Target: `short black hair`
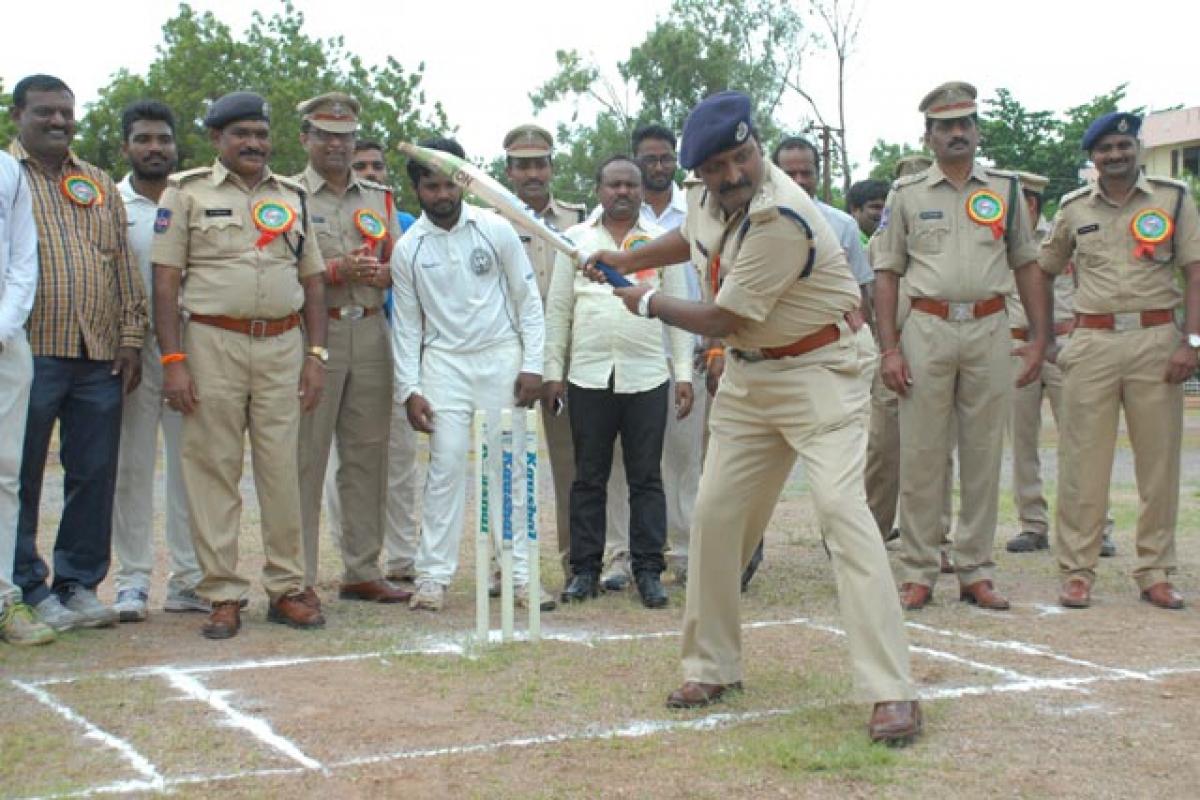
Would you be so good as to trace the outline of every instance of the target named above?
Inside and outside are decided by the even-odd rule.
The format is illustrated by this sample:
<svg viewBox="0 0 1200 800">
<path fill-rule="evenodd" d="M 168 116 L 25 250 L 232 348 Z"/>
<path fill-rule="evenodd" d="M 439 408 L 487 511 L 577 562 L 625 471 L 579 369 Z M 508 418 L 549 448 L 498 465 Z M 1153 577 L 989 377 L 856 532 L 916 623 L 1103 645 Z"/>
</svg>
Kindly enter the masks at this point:
<svg viewBox="0 0 1200 800">
<path fill-rule="evenodd" d="M 384 146 L 378 141 L 367 139 L 357 139 L 354 148 L 354 153 L 357 153 L 368 150 L 378 150 L 381 154 L 386 152 Z"/>
<path fill-rule="evenodd" d="M 626 154 L 615 154 L 609 156 L 601 162 L 597 168 L 595 175 L 595 182 L 597 189 L 602 182 L 602 176 L 605 169 L 610 165 L 617 162 L 626 162 L 632 165 L 638 173 L 640 180 L 642 177 L 641 168 L 633 158 Z"/>
<path fill-rule="evenodd" d="M 163 102 L 156 100 L 139 100 L 130 104 L 123 110 L 121 118 L 122 140 L 127 143 L 130 137 L 133 125 L 136 121 L 157 121 L 166 123 L 174 137 L 176 130 L 175 118 L 171 109 Z"/>
<path fill-rule="evenodd" d="M 926 134 L 931 132 L 933 125 L 936 120 L 934 118 L 926 117 L 925 120 L 925 130 Z M 968 117 L 972 120 L 974 127 L 978 128 L 979 122 L 978 113 L 973 113 Z"/>
<path fill-rule="evenodd" d="M 778 143 L 772 152 L 771 161 L 778 167 L 780 153 L 785 150 L 809 150 L 813 154 L 814 164 L 818 175 L 820 172 L 820 154 L 815 145 L 806 138 L 799 136 L 787 136 Z"/>
<path fill-rule="evenodd" d="M 631 151 L 636 154 L 638 147 L 644 139 L 655 139 L 668 142 L 673 150 L 677 150 L 677 138 L 671 130 L 660 124 L 651 123 L 642 125 L 635 129 L 631 137 Z"/>
<path fill-rule="evenodd" d="M 422 140 L 417 144 L 421 147 L 446 152 L 461 158 L 466 158 L 465 152 L 462 147 L 455 139 L 447 137 L 435 137 Z M 422 177 L 433 174 L 433 170 L 426 167 L 414 158 L 409 158 L 406 165 L 406 170 L 414 189 L 418 187 L 419 182 Z"/>
<path fill-rule="evenodd" d="M 46 74 L 34 74 L 21 79 L 14 87 L 12 95 L 13 108 L 22 109 L 26 106 L 28 92 L 33 91 L 49 92 L 54 91 L 65 91 L 74 97 L 74 93 L 66 83 L 57 77 Z"/>
<path fill-rule="evenodd" d="M 846 196 L 847 207 L 850 211 L 864 207 L 869 202 L 879 200 L 885 200 L 891 187 L 886 181 L 871 179 L 855 182 L 850 188 Z"/>
</svg>

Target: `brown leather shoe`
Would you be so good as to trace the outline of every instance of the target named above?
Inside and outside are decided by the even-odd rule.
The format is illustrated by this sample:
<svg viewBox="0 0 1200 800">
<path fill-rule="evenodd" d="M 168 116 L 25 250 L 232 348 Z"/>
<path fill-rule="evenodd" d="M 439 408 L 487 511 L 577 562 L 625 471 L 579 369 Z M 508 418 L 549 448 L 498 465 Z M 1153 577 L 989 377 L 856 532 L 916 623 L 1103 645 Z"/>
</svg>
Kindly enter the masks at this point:
<svg viewBox="0 0 1200 800">
<path fill-rule="evenodd" d="M 899 599 L 903 610 L 919 610 L 925 607 L 932 597 L 932 589 L 922 584 L 914 583 L 905 583 L 900 586 Z"/>
<path fill-rule="evenodd" d="M 995 591 L 993 583 L 990 579 L 982 579 L 971 584 L 960 587 L 960 600 L 974 604 L 981 608 L 992 610 L 1007 610 L 1011 607 L 1008 600 Z"/>
<path fill-rule="evenodd" d="M 319 628 L 325 626 L 325 620 L 318 608 L 314 608 L 306 599 L 303 592 L 295 591 L 279 598 L 270 604 L 267 616 L 268 621 L 287 625 L 291 627 L 300 629 Z"/>
<path fill-rule="evenodd" d="M 903 747 L 909 745 L 919 736 L 923 729 L 923 719 L 918 701 L 894 701 L 876 703 L 868 725 L 868 732 L 872 742 L 881 742 L 891 747 Z"/>
<path fill-rule="evenodd" d="M 201 631 L 202 635 L 206 638 L 215 640 L 232 638 L 237 634 L 240 628 L 240 601 L 213 601 L 209 616 Z"/>
<path fill-rule="evenodd" d="M 320 613 L 322 606 L 320 597 L 316 592 L 314 587 L 308 586 L 300 594 L 301 600 L 308 605 Z"/>
<path fill-rule="evenodd" d="M 385 580 L 379 579 L 351 584 L 342 584 L 339 590 L 339 598 L 345 600 L 355 600 L 380 603 L 397 603 L 409 600 L 412 595 L 412 591 L 402 589 Z"/>
<path fill-rule="evenodd" d="M 1071 578 L 1064 583 L 1059 596 L 1060 604 L 1067 608 L 1087 608 L 1091 605 L 1090 587 L 1086 580 L 1079 578 Z"/>
<path fill-rule="evenodd" d="M 948 554 L 945 550 L 942 550 L 940 554 L 940 572 L 943 574 L 954 574 L 955 570 L 954 566 Z"/>
<path fill-rule="evenodd" d="M 1141 593 L 1141 598 L 1160 608 L 1171 610 L 1176 610 L 1184 608 L 1184 598 L 1170 583 L 1165 581 L 1153 585 Z"/>
<path fill-rule="evenodd" d="M 704 707 L 720 700 L 726 693 L 743 690 L 741 681 L 728 684 L 712 684 L 687 681 L 667 697 L 666 706 L 673 709 L 686 709 Z"/>
</svg>

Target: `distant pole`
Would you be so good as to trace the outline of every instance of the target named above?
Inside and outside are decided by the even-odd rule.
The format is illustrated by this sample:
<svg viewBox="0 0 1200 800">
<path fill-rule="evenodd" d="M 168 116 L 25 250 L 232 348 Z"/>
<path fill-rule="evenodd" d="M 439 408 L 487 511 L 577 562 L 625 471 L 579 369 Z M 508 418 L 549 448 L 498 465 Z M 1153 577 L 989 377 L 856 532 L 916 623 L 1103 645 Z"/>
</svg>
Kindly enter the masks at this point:
<svg viewBox="0 0 1200 800">
<path fill-rule="evenodd" d="M 820 125 L 822 148 L 822 193 L 823 201 L 827 204 L 832 204 L 831 187 L 831 133 L 832 129 L 826 125 Z"/>
</svg>

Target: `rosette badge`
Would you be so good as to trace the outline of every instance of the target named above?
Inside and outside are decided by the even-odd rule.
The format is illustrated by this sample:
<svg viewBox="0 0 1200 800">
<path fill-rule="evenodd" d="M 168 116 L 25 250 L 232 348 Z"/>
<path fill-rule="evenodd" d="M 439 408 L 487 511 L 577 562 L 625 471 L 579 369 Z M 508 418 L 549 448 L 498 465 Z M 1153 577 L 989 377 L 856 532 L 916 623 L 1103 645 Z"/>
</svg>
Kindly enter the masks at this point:
<svg viewBox="0 0 1200 800">
<path fill-rule="evenodd" d="M 621 245 L 622 250 L 632 251 L 644 246 L 652 241 L 652 237 L 644 233 L 634 232 L 625 237 Z M 652 278 L 655 274 L 656 270 L 652 268 L 638 271 L 635 276 L 639 282 L 644 282 Z"/>
<path fill-rule="evenodd" d="M 60 182 L 60 188 L 68 200 L 81 207 L 89 207 L 103 203 L 104 195 L 98 184 L 93 179 L 82 175 L 74 174 L 64 176 Z"/>
<path fill-rule="evenodd" d="M 1142 210 L 1134 216 L 1131 222 L 1131 232 L 1137 244 L 1134 251 L 1134 258 L 1153 258 L 1156 246 L 1170 239 L 1174 231 L 1173 221 L 1164 211 L 1155 208 Z"/>
<path fill-rule="evenodd" d="M 356 228 L 365 240 L 370 243 L 377 243 L 385 238 L 387 231 L 386 223 L 380 215 L 371 209 L 364 208 L 356 211 L 354 215 L 354 223 Z"/>
<path fill-rule="evenodd" d="M 1006 233 L 1003 222 L 1006 211 L 1006 206 L 1004 201 L 998 194 L 986 189 L 981 189 L 971 194 L 967 199 L 966 206 L 968 217 L 977 224 L 988 227 L 992 230 L 994 239 L 998 240 Z"/>
<path fill-rule="evenodd" d="M 261 233 L 255 244 L 255 248 L 262 249 L 268 245 L 277 237 L 290 231 L 294 224 L 297 216 L 295 210 L 285 203 L 273 200 L 264 200 L 259 202 L 253 207 L 252 215 L 255 226 Z"/>
</svg>

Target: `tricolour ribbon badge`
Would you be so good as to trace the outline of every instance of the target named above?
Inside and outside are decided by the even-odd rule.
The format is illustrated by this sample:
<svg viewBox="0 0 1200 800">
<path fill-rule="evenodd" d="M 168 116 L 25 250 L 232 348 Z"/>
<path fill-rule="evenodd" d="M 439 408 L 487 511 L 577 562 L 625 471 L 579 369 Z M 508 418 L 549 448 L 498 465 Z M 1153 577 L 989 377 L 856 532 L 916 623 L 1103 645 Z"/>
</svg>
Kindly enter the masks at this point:
<svg viewBox="0 0 1200 800">
<path fill-rule="evenodd" d="M 1142 210 L 1135 215 L 1131 222 L 1131 231 L 1134 238 L 1138 243 L 1134 250 L 1134 258 L 1153 258 L 1156 246 L 1168 240 L 1173 234 L 1173 221 L 1164 211 L 1155 208 Z"/>
<path fill-rule="evenodd" d="M 621 245 L 621 249 L 630 251 L 635 250 L 643 246 L 652 241 L 652 237 L 644 233 L 630 233 L 623 241 Z M 640 282 L 645 282 L 650 280 L 658 270 L 651 268 L 638 271 L 634 277 Z"/>
<path fill-rule="evenodd" d="M 1005 230 L 1003 222 L 1006 211 L 1005 202 L 998 194 L 986 189 L 980 189 L 969 196 L 966 203 L 966 210 L 970 219 L 976 223 L 991 228 L 994 238 L 998 240 L 1003 237 Z"/>
<path fill-rule="evenodd" d="M 270 244 L 276 237 L 289 231 L 293 226 L 297 216 L 295 211 L 285 203 L 273 200 L 261 200 L 253 207 L 252 215 L 255 226 L 262 232 L 255 244 L 256 248 L 261 249 Z"/>
<path fill-rule="evenodd" d="M 60 182 L 60 188 L 65 196 L 72 202 L 84 208 L 103 203 L 104 195 L 98 184 L 90 178 L 79 174 L 65 175 Z"/>
<path fill-rule="evenodd" d="M 375 244 L 383 240 L 387 234 L 386 222 L 379 214 L 370 209 L 363 208 L 356 211 L 353 218 L 355 226 L 367 243 Z"/>
</svg>

